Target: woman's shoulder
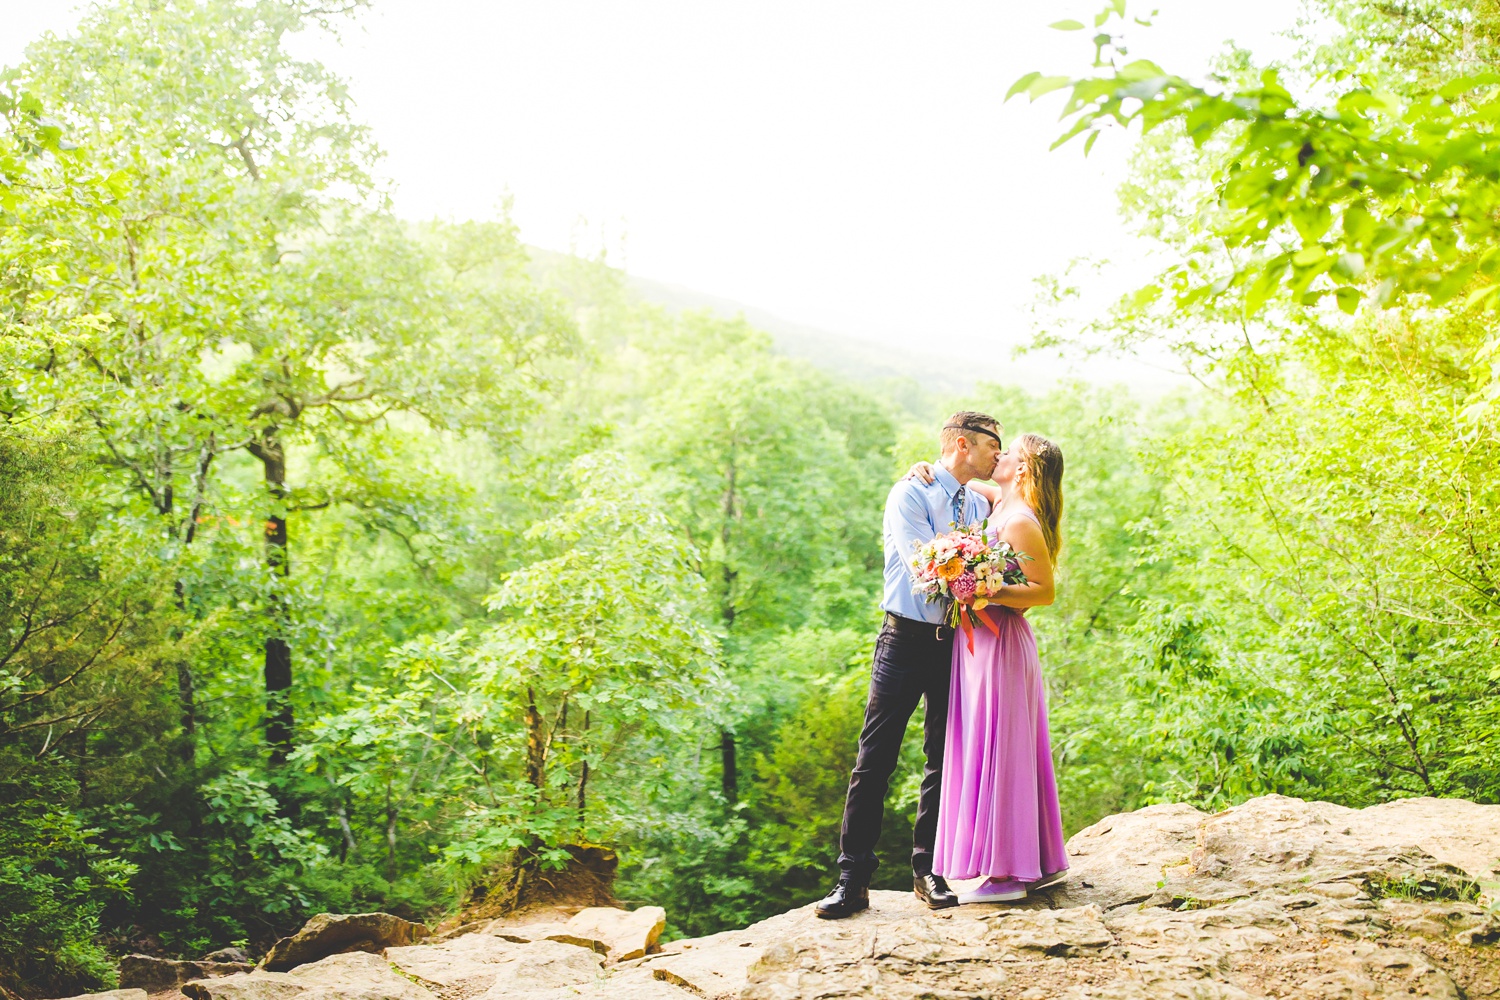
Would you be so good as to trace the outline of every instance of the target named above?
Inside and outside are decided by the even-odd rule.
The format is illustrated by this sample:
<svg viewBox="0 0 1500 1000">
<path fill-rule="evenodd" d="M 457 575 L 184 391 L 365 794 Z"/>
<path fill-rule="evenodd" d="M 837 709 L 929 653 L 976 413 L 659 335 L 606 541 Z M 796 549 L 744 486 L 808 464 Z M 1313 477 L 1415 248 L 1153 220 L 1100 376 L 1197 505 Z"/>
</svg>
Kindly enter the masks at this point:
<svg viewBox="0 0 1500 1000">
<path fill-rule="evenodd" d="M 1028 519 L 1040 529 L 1041 523 L 1039 518 L 1033 510 L 1024 504 L 1020 504 L 1008 510 L 997 510 L 991 516 L 994 529 L 997 533 L 1004 530 L 1010 523 L 1018 517 Z"/>
</svg>

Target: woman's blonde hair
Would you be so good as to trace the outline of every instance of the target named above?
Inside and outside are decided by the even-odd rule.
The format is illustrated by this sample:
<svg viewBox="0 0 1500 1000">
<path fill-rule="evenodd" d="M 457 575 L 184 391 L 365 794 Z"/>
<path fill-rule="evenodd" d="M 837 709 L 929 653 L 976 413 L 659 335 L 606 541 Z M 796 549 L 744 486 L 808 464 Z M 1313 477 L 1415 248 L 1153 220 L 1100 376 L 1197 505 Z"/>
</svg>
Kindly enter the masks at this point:
<svg viewBox="0 0 1500 1000">
<path fill-rule="evenodd" d="M 1026 433 L 1016 439 L 1024 465 L 1025 475 L 1018 473 L 1016 487 L 1021 498 L 1038 516 L 1051 563 L 1056 565 L 1061 545 L 1059 526 L 1064 506 L 1064 495 L 1062 485 L 1064 461 L 1060 448 L 1049 440 L 1036 434 Z"/>
</svg>

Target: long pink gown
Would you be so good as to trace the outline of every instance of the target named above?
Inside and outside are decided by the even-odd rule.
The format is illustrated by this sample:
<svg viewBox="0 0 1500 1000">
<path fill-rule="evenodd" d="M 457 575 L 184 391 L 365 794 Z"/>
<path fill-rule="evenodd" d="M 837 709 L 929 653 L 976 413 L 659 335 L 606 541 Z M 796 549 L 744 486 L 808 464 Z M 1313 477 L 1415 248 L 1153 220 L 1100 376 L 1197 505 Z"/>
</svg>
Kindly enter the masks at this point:
<svg viewBox="0 0 1500 1000">
<path fill-rule="evenodd" d="M 1013 610 L 995 607 L 984 610 L 998 624 L 998 638 L 984 627 L 974 629 L 974 651 L 971 655 L 961 633 L 955 640 L 941 792 L 933 870 L 950 879 L 968 879 L 982 875 L 1032 881 L 1068 867 L 1050 748 L 1045 693 L 1035 641 L 1025 616 Z M 1018 514 L 1036 519 L 1028 510 Z"/>
</svg>

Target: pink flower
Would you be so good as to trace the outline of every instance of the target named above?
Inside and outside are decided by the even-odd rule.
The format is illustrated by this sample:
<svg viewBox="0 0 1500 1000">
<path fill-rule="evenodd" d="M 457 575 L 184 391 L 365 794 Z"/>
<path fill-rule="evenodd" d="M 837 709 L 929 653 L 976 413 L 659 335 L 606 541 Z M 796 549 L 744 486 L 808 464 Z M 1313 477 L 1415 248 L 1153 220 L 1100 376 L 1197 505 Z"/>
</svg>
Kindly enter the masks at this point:
<svg viewBox="0 0 1500 1000">
<path fill-rule="evenodd" d="M 970 572 L 966 572 L 951 581 L 949 586 L 954 598 L 961 601 L 971 600 L 975 595 L 977 587 L 976 577 Z"/>
</svg>

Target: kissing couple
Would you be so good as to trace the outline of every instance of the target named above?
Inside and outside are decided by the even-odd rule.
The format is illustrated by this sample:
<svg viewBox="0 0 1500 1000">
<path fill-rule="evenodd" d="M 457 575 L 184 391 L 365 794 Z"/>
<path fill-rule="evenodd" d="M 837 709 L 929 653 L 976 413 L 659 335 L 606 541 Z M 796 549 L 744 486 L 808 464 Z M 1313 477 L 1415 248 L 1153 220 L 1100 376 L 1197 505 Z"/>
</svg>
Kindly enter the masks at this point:
<svg viewBox="0 0 1500 1000">
<path fill-rule="evenodd" d="M 925 701 L 923 750 L 925 757 L 911 852 L 915 894 L 934 910 L 963 903 L 1013 901 L 1066 878 L 1067 864 L 1049 742 L 1044 688 L 1035 641 L 1024 611 L 1052 603 L 1062 507 L 1063 456 L 1057 445 L 1035 434 L 1022 435 L 1005 449 L 998 420 L 981 412 L 955 413 L 941 429 L 939 464 L 918 463 L 889 493 L 884 514 L 884 619 L 874 653 L 868 701 L 842 820 L 838 883 L 814 908 L 820 918 L 842 918 L 867 909 L 886 794 L 907 725 L 919 701 Z M 972 643 L 955 642 L 945 601 L 927 601 L 916 593 L 915 551 L 945 531 L 987 522 L 987 535 L 1026 555 L 1024 583 L 1006 584 L 975 614 L 987 616 L 989 628 L 974 628 Z M 985 879 L 971 890 L 957 895 L 946 880 Z"/>
</svg>

